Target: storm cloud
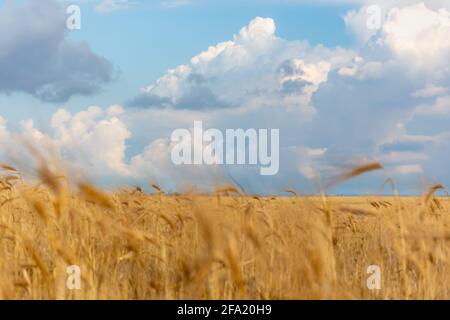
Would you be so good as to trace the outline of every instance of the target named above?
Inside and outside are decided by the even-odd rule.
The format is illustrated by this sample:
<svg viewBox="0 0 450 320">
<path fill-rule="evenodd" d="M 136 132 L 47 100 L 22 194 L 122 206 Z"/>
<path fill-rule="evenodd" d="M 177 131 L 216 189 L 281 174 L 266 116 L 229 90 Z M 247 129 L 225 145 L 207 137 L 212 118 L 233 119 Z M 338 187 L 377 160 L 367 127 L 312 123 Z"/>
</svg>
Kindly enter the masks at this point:
<svg viewBox="0 0 450 320">
<path fill-rule="evenodd" d="M 67 37 L 66 19 L 70 16 L 66 13 L 65 6 L 53 0 L 29 0 L 20 5 L 15 1 L 6 1 L 0 8 L 0 93 L 25 92 L 43 101 L 56 103 L 63 102 L 75 95 L 89 95 L 95 93 L 105 84 L 111 81 L 114 75 L 114 68 L 108 60 L 94 53 L 87 43 L 79 41 L 71 41 Z"/>
</svg>

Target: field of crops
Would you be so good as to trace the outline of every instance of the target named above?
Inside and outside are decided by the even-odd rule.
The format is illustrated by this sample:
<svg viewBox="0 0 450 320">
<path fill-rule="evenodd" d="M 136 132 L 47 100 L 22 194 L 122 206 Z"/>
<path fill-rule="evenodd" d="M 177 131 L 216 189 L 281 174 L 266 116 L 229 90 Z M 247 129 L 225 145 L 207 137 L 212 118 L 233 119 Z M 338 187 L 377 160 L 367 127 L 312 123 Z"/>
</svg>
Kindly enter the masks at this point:
<svg viewBox="0 0 450 320">
<path fill-rule="evenodd" d="M 448 198 L 435 196 L 435 192 L 444 186 L 435 186 L 421 197 L 304 197 L 293 194 L 288 197 L 262 197 L 242 195 L 231 186 L 218 189 L 210 195 L 183 194 L 167 195 L 158 185 L 153 185 L 154 193 L 144 193 L 138 188 L 107 193 L 85 183 L 69 188 L 65 180 L 44 166 L 40 171 L 41 183 L 32 185 L 20 181 L 14 168 L 4 166 L 5 173 L 1 181 L 0 234 L 0 298 L 5 299 L 355 299 L 419 299 L 450 298 L 450 204 Z M 368 287 L 368 266 L 379 266 L 381 289 Z M 71 272 L 74 265 L 78 268 L 80 277 L 78 287 L 71 286 Z"/>
</svg>

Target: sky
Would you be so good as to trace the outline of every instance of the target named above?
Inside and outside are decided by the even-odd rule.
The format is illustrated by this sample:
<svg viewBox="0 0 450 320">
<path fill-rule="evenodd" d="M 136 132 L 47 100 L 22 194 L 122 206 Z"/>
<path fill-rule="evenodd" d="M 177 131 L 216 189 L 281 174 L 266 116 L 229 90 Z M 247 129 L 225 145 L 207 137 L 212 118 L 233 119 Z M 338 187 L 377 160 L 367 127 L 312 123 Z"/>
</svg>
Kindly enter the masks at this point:
<svg viewBox="0 0 450 320">
<path fill-rule="evenodd" d="M 450 184 L 450 174 L 447 168 L 450 152 L 450 2 L 446 0 L 419 1 L 415 0 L 287 0 L 283 1 L 131 0 L 2 0 L 0 4 L 0 127 L 1 161 L 28 169 L 31 165 L 23 145 L 31 144 L 48 157 L 57 156 L 71 176 L 91 180 L 100 185 L 110 187 L 157 183 L 170 192 L 205 188 L 236 181 L 247 193 L 280 194 L 288 188 L 304 193 L 315 193 L 332 177 L 355 166 L 372 161 L 382 162 L 384 169 L 341 184 L 328 191 L 334 194 L 390 193 L 382 184 L 391 177 L 402 194 L 419 194 L 429 184 Z M 171 133 L 178 128 L 192 129 L 194 121 L 201 121 L 205 128 L 230 129 L 280 129 L 280 165 L 278 175 L 261 176 L 257 165 L 176 166 L 171 160 Z M 65 10 L 75 4 L 80 10 L 80 29 L 69 30 L 66 25 L 71 15 Z"/>
</svg>

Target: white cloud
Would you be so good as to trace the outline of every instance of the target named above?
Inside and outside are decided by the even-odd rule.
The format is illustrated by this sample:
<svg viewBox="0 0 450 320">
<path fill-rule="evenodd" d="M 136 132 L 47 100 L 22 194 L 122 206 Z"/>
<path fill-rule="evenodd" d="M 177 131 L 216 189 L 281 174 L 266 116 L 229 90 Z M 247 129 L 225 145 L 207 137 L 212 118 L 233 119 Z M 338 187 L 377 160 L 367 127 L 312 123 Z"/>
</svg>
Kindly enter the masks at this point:
<svg viewBox="0 0 450 320">
<path fill-rule="evenodd" d="M 210 172 L 220 170 L 216 168 L 207 168 L 200 166 L 175 166 L 171 159 L 171 152 L 173 144 L 167 137 L 152 139 L 147 139 L 145 147 L 141 150 L 137 149 L 130 152 L 127 147 L 132 137 L 130 129 L 126 123 L 126 113 L 120 105 L 113 105 L 105 110 L 95 105 L 73 114 L 65 109 L 60 109 L 52 115 L 49 131 L 36 128 L 32 119 L 23 120 L 19 131 L 9 131 L 6 119 L 0 116 L 0 145 L 3 151 L 0 155 L 3 163 L 11 161 L 18 164 L 20 169 L 29 169 L 34 159 L 32 153 L 30 160 L 27 146 L 31 146 L 45 155 L 51 155 L 62 161 L 64 167 L 71 178 L 90 177 L 100 180 L 113 178 L 120 182 L 133 180 L 139 183 L 146 181 L 159 181 L 165 185 L 184 187 L 191 181 L 197 181 L 205 176 L 205 170 Z M 180 111 L 175 114 L 166 114 L 167 119 L 175 119 Z M 20 167 L 24 162 L 23 158 L 27 164 L 24 168 Z"/>
<path fill-rule="evenodd" d="M 448 88 L 440 86 L 428 85 L 427 86 L 419 90 L 415 91 L 412 95 L 415 97 L 419 97 L 424 98 L 438 96 L 446 93 L 450 90 Z"/>
<path fill-rule="evenodd" d="M 131 174 L 125 162 L 126 140 L 130 138 L 130 133 L 127 127 L 120 119 L 113 115 L 117 109 L 117 105 L 107 110 L 96 107 L 90 107 L 73 115 L 65 109 L 60 109 L 53 114 L 51 121 L 51 130 L 47 132 L 36 128 L 31 118 L 22 122 L 21 131 L 17 132 L 11 132 L 6 128 L 4 120 L 0 125 L 2 136 L 12 137 L 5 144 L 5 148 L 16 158 L 22 157 L 20 145 L 24 142 L 43 152 L 50 150 L 66 164 L 72 172 L 79 171 L 95 176 L 127 176 Z"/>
<path fill-rule="evenodd" d="M 173 169 L 171 167 L 171 163 L 170 156 L 171 146 L 167 139 L 155 139 L 152 143 L 148 145 L 142 153 L 134 156 L 131 160 L 130 165 L 134 176 L 156 176 L 162 178 L 165 174 L 170 176 Z"/>
<path fill-rule="evenodd" d="M 88 172 L 104 172 L 110 170 L 116 173 L 124 175 L 129 173 L 127 168 L 124 163 L 126 147 L 125 142 L 130 136 L 129 130 L 121 120 L 112 114 L 118 108 L 114 107 L 106 112 L 97 107 L 91 107 L 86 110 L 80 112 L 73 115 L 62 109 L 55 113 L 52 119 L 52 126 L 55 132 L 53 140 L 62 151 L 66 157 L 81 165 L 85 168 L 89 168 Z"/>
<path fill-rule="evenodd" d="M 361 47 L 354 50 L 311 45 L 302 41 L 288 41 L 277 36 L 275 22 L 269 18 L 255 18 L 228 41 L 213 45 L 193 57 L 185 64 L 175 67 L 144 89 L 142 95 L 133 102 L 142 109 L 121 115 L 141 140 L 148 138 L 151 142 L 125 165 L 130 176 L 159 176 L 164 181 L 169 176 L 174 180 L 188 176 L 195 181 L 199 178 L 187 172 L 181 172 L 171 164 L 169 157 L 170 144 L 168 140 L 171 130 L 180 127 L 190 128 L 194 120 L 203 120 L 212 128 L 281 128 L 282 143 L 280 176 L 275 178 L 280 184 L 294 181 L 292 185 L 314 181 L 320 174 L 338 172 L 340 165 L 350 159 L 375 159 L 385 163 L 388 174 L 406 180 L 409 175 L 446 170 L 444 164 L 435 165 L 437 155 L 449 149 L 449 134 L 432 124 L 415 123 L 419 116 L 448 114 L 447 95 L 449 70 L 445 59 L 448 55 L 447 39 L 441 38 L 441 32 L 447 32 L 447 11 L 414 3 L 404 3 L 393 9 L 393 3 L 384 2 L 383 6 L 388 14 L 381 29 Z M 243 170 L 236 170 L 238 180 L 249 180 L 261 190 L 263 186 L 258 178 Z M 155 118 L 162 119 L 151 132 L 152 138 L 146 136 L 148 122 Z M 410 20 L 420 20 L 414 27 L 409 27 Z M 424 37 L 433 32 L 432 43 Z M 350 16 L 348 26 L 355 21 Z M 278 185 L 271 181 L 271 188 Z M 176 121 L 171 127 L 168 123 Z"/>
<path fill-rule="evenodd" d="M 53 143 L 64 159 L 89 174 L 118 176 L 124 178 L 145 181 L 155 178 L 162 184 L 181 184 L 182 180 L 195 183 L 208 174 L 215 178 L 227 175 L 214 168 L 177 168 L 170 161 L 170 133 L 177 128 L 190 128 L 195 120 L 201 120 L 210 128 L 279 128 L 281 140 L 280 175 L 265 183 L 250 168 L 239 169 L 225 168 L 226 173 L 232 172 L 236 179 L 255 187 L 255 192 L 280 191 L 289 184 L 302 187 L 326 171 L 333 172 L 350 159 L 376 159 L 386 164 L 387 173 L 406 180 L 410 174 L 444 172 L 443 179 L 450 181 L 446 170 L 448 155 L 450 148 L 450 136 L 445 116 L 450 113 L 448 92 L 449 80 L 447 39 L 442 38 L 441 33 L 447 30 L 447 12 L 436 7 L 397 2 L 399 9 L 392 9 L 393 2 L 382 2 L 388 16 L 383 27 L 361 46 L 353 49 L 327 48 L 321 45 L 311 46 L 307 42 L 282 39 L 276 35 L 276 23 L 270 18 L 256 18 L 227 41 L 213 45 L 189 59 L 186 63 L 169 70 L 156 81 L 144 88 L 142 94 L 130 103 L 143 108 L 125 109 L 117 105 L 104 110 L 95 106 L 74 114 L 62 109 L 53 116 L 50 131 L 38 130 L 31 121 L 24 121 L 21 134 L 41 144 Z M 6 129 L 6 120 L 0 117 L 0 142 L 13 134 Z M 348 18 L 348 26 L 366 21 L 357 19 L 358 11 Z M 433 32 L 433 39 L 443 41 L 437 44 L 421 36 Z M 410 19 L 419 19 L 418 27 L 409 27 Z M 435 125 L 440 119 L 441 127 Z"/>
<path fill-rule="evenodd" d="M 438 97 L 432 105 L 421 105 L 415 108 L 412 114 L 412 117 L 427 115 L 450 115 L 450 96 L 445 96 L 441 97 Z"/>
<path fill-rule="evenodd" d="M 367 5 L 357 10 L 350 11 L 344 18 L 347 27 L 359 40 L 365 51 L 371 52 L 369 61 L 356 63 L 349 67 L 342 69 L 341 73 L 349 76 L 360 75 L 362 68 L 366 68 L 369 63 L 377 63 L 375 71 L 380 74 L 381 70 L 393 65 L 401 65 L 411 70 L 420 70 L 437 71 L 433 78 L 443 79 L 450 73 L 450 69 L 447 63 L 450 55 L 450 6 L 447 2 L 444 6 L 441 1 L 433 1 L 425 3 L 414 1 L 387 1 L 375 4 L 382 10 L 380 29 L 369 29 L 366 24 L 370 16 L 367 12 Z M 380 64 L 383 60 L 385 64 Z"/>
<path fill-rule="evenodd" d="M 308 165 L 300 164 L 298 169 L 301 174 L 305 177 L 310 180 L 313 180 L 318 178 L 319 174 L 311 165 Z"/>
<path fill-rule="evenodd" d="M 211 109 L 244 108 L 256 109 L 267 106 L 280 108 L 301 110 L 307 119 L 315 114 L 312 97 L 322 84 L 327 82 L 329 73 L 345 64 L 353 58 L 353 51 L 341 49 L 328 49 L 322 46 L 312 47 L 306 42 L 284 40 L 276 36 L 276 26 L 274 20 L 270 18 L 256 17 L 230 40 L 211 46 L 206 50 L 191 58 L 190 63 L 182 65 L 170 70 L 155 82 L 143 89 L 143 93 L 130 102 L 133 106 L 202 110 Z"/>
<path fill-rule="evenodd" d="M 413 164 L 411 165 L 404 165 L 398 166 L 394 168 L 394 172 L 397 173 L 405 175 L 410 174 L 415 174 L 422 173 L 423 171 L 422 166 L 417 164 Z"/>
<path fill-rule="evenodd" d="M 428 172 L 438 169 L 431 166 L 438 151 L 448 149 L 448 135 L 438 127 L 413 123 L 410 116 L 419 110 L 418 106 L 427 106 L 427 112 L 446 112 L 445 96 L 450 72 L 439 58 L 446 55 L 446 47 L 438 45 L 432 54 L 432 62 L 418 56 L 420 50 L 425 50 L 427 45 L 419 43 L 417 52 L 411 41 L 422 41 L 419 31 L 408 28 L 409 19 L 425 17 L 422 25 L 429 24 L 431 29 L 446 28 L 445 16 L 439 7 L 404 3 L 394 10 L 392 2 L 384 2 L 385 13 L 390 12 L 380 30 L 362 46 L 354 49 L 328 48 L 320 45 L 312 46 L 303 41 L 288 41 L 277 36 L 275 22 L 269 18 L 256 18 L 229 40 L 212 46 L 193 57 L 188 63 L 175 67 L 145 89 L 134 105 L 144 107 L 138 111 L 141 119 L 154 119 L 156 114 L 169 114 L 176 119 L 190 116 L 187 127 L 195 120 L 208 118 L 209 127 L 222 128 L 280 128 L 282 146 L 279 183 L 302 184 L 324 173 L 331 174 L 338 172 L 341 164 L 353 159 L 375 159 L 385 163 L 389 174 L 405 176 L 409 173 Z M 148 163 L 148 171 L 153 171 L 149 151 L 135 157 L 135 167 L 145 168 Z M 238 179 L 249 180 L 263 188 L 259 179 L 239 170 Z M 150 150 L 160 150 L 169 145 L 162 139 Z M 170 131 L 167 127 L 157 132 L 164 132 L 158 138 L 169 136 Z M 436 25 L 427 20 L 429 15 L 437 19 Z M 427 100 L 440 98 L 434 103 Z"/>
<path fill-rule="evenodd" d="M 423 3 L 418 4 L 402 8 L 395 8 L 390 10 L 386 21 L 383 27 L 384 40 L 394 54 L 400 57 L 408 57 L 414 60 L 415 63 L 427 64 L 447 61 L 450 50 L 450 12 L 443 8 L 435 11 L 430 9 Z"/>
</svg>

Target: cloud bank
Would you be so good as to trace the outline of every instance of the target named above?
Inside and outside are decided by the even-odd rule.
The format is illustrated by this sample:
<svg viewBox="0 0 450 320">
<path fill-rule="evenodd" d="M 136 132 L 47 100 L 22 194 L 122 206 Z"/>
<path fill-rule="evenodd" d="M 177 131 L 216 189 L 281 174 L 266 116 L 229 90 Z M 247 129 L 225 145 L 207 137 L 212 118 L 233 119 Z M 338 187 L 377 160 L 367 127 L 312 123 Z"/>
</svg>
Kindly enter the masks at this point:
<svg viewBox="0 0 450 320">
<path fill-rule="evenodd" d="M 239 126 L 281 128 L 283 154 L 285 159 L 281 180 L 289 181 L 289 176 L 295 173 L 306 180 L 316 180 L 319 174 L 332 174 L 344 165 L 366 160 L 379 160 L 386 164 L 385 175 L 395 176 L 401 181 L 419 183 L 418 177 L 440 178 L 450 182 L 450 177 L 436 158 L 449 148 L 448 105 L 448 89 L 450 85 L 450 37 L 450 10 L 442 2 L 436 1 L 429 4 L 411 1 L 387 1 L 381 4 L 384 12 L 381 27 L 374 32 L 367 28 L 367 5 L 344 16 L 347 27 L 360 41 L 352 48 L 329 48 L 309 45 L 306 41 L 288 41 L 276 36 L 276 24 L 272 19 L 257 17 L 244 27 L 230 40 L 213 46 L 193 57 L 189 63 L 174 68 L 154 83 L 146 87 L 130 104 L 145 110 L 161 108 L 176 114 L 178 109 L 210 114 L 209 119 L 211 126 L 222 128 Z M 328 150 L 319 156 L 303 151 L 308 150 Z"/>
<path fill-rule="evenodd" d="M 185 63 L 169 70 L 156 81 L 144 87 L 140 94 L 129 100 L 125 108 L 114 106 L 105 110 L 94 106 L 74 115 L 62 109 L 53 116 L 51 132 L 45 133 L 36 129 L 31 122 L 24 122 L 22 134 L 41 141 L 52 141 L 61 156 L 82 170 L 102 176 L 115 176 L 130 181 L 156 181 L 166 187 L 175 189 L 187 181 L 197 184 L 205 179 L 216 182 L 231 178 L 238 181 L 250 192 L 279 192 L 288 187 L 309 191 L 344 167 L 366 161 L 382 161 L 386 168 L 383 172 L 371 174 L 341 187 L 335 192 L 348 193 L 376 191 L 386 177 L 394 177 L 406 193 L 419 191 L 423 177 L 450 184 L 447 162 L 450 151 L 450 64 L 450 12 L 447 3 L 432 1 L 426 4 L 413 1 L 382 1 L 382 23 L 376 31 L 367 28 L 367 4 L 363 1 L 361 9 L 349 11 L 344 19 L 348 29 L 358 40 L 352 48 L 328 48 L 322 45 L 313 46 L 304 40 L 286 40 L 276 35 L 276 21 L 268 17 L 256 17 L 227 41 L 214 44 Z M 249 166 L 219 167 L 175 167 L 170 160 L 170 133 L 177 128 L 191 128 L 194 120 L 202 120 L 207 128 L 280 128 L 280 172 L 276 177 L 265 178 L 258 176 L 258 169 Z M 3 118 L 0 127 L 0 137 L 11 135 Z"/>
</svg>

